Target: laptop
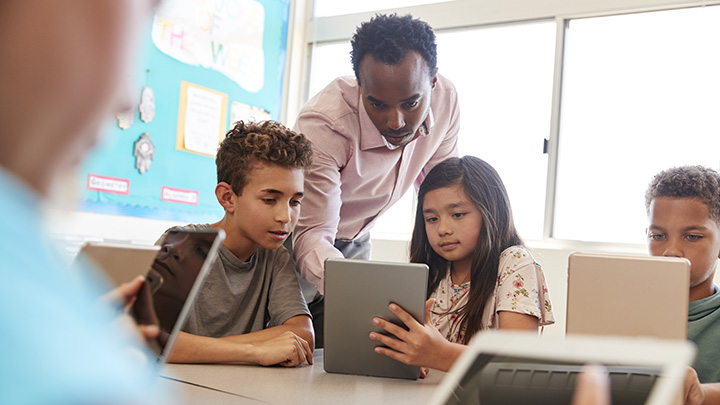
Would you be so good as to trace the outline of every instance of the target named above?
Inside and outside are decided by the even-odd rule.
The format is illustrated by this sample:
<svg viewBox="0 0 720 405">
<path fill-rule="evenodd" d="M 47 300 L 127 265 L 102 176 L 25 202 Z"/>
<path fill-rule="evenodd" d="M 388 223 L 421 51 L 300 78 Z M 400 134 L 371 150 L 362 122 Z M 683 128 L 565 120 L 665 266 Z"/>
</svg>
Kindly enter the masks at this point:
<svg viewBox="0 0 720 405">
<path fill-rule="evenodd" d="M 635 404 L 664 405 L 681 403 L 682 392 L 686 369 L 693 361 L 695 354 L 695 347 L 687 341 L 640 338 L 571 335 L 561 338 L 538 337 L 537 333 L 500 331 L 479 332 L 471 341 L 468 348 L 445 377 L 429 403 L 435 405 L 478 404 L 488 405 L 503 404 L 571 404 L 578 376 L 584 365 L 589 363 L 600 364 L 607 369 L 610 381 L 610 392 L 613 405 Z"/>
<path fill-rule="evenodd" d="M 348 374 L 409 379 L 417 379 L 421 373 L 419 367 L 404 364 L 373 351 L 380 343 L 369 338 L 370 331 L 386 334 L 388 333 L 371 323 L 374 317 L 380 317 L 403 327 L 405 325 L 388 309 L 389 303 L 395 303 L 404 309 L 420 323 L 424 323 L 428 276 L 428 267 L 424 264 L 412 264 L 390 263 L 344 259 L 327 259 L 325 263 L 324 290 L 324 368 L 326 372 Z"/>
<path fill-rule="evenodd" d="M 216 232 L 170 231 L 166 233 L 148 272 L 144 283 L 131 310 L 131 314 L 139 325 L 159 325 L 160 331 L 158 338 L 148 343 L 160 363 L 165 362 L 182 328 L 206 276 L 217 258 L 219 248 L 225 236 L 223 230 Z"/>
<path fill-rule="evenodd" d="M 86 242 L 81 247 L 76 260 L 88 260 L 94 263 L 110 280 L 114 286 L 130 281 L 137 276 L 145 273 L 149 269 L 159 250 L 159 246 L 149 246 L 126 244 L 99 242 Z"/>
<path fill-rule="evenodd" d="M 681 340 L 686 340 L 688 309 L 690 270 L 690 262 L 684 258 L 619 256 L 573 253 L 569 258 L 566 333 L 571 334 L 634 336 L 641 336 Z"/>
</svg>

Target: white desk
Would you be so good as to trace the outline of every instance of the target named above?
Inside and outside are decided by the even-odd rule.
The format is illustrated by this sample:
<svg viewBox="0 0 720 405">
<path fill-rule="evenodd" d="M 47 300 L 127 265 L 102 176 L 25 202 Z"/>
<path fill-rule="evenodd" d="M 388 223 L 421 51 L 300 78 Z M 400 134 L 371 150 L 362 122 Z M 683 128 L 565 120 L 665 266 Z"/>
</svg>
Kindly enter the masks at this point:
<svg viewBox="0 0 720 405">
<path fill-rule="evenodd" d="M 163 376 L 195 385 L 164 379 L 168 384 L 190 403 L 251 403 L 256 401 L 274 404 L 351 404 L 368 403 L 419 404 L 426 403 L 446 373 L 435 370 L 431 370 L 427 378 L 415 381 L 407 380 L 326 373 L 323 368 L 323 350 L 318 348 L 313 355 L 314 365 L 310 366 L 306 364 L 294 368 L 272 367 L 264 367 L 253 365 L 232 365 L 228 364 L 204 365 L 168 364 L 162 371 Z"/>
</svg>

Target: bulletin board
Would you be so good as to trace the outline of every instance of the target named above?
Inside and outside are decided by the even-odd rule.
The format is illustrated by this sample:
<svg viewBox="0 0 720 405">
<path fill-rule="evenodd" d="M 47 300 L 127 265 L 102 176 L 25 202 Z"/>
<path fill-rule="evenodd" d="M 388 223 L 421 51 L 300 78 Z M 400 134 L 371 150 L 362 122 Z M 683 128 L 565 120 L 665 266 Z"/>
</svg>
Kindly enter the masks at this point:
<svg viewBox="0 0 720 405">
<path fill-rule="evenodd" d="M 115 119 L 108 123 L 103 140 L 84 163 L 80 171 L 82 191 L 81 211 L 195 223 L 218 221 L 224 214 L 213 193 L 217 182 L 214 154 L 197 134 L 205 130 L 203 126 L 217 128 L 218 141 L 233 121 L 251 114 L 258 119 L 279 119 L 287 48 L 288 21 L 290 0 L 174 0 L 165 2 L 144 34 L 142 53 L 131 77 L 134 102 L 133 121 L 129 128 L 122 130 Z M 144 86 L 152 87 L 155 97 L 155 113 L 151 121 L 143 122 L 138 110 Z M 143 173 L 136 167 L 136 153 L 141 146 L 152 154 L 148 169 Z M 191 117 L 192 103 L 199 106 L 198 95 L 208 95 L 208 102 L 200 106 L 208 110 Z M 146 145 L 135 145 L 143 134 L 147 134 Z M 208 121 L 217 120 L 219 125 L 208 125 Z"/>
</svg>

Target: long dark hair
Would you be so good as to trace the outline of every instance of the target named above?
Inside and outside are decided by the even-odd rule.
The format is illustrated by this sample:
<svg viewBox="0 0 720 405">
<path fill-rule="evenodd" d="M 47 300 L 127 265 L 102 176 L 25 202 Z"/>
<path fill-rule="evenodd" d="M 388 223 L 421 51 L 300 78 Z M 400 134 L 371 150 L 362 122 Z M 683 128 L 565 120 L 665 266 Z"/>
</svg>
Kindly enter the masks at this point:
<svg viewBox="0 0 720 405">
<path fill-rule="evenodd" d="M 465 156 L 461 158 L 450 158 L 440 163 L 429 172 L 418 191 L 418 201 L 414 228 L 410 248 L 410 261 L 414 263 L 426 263 L 430 269 L 427 295 L 430 296 L 448 272 L 448 262 L 433 250 L 428 240 L 423 213 L 424 197 L 429 191 L 458 184 L 462 186 L 466 194 L 475 205 L 482 215 L 481 229 L 471 261 L 471 282 L 467 305 L 459 309 L 458 318 L 459 326 L 466 329 L 462 343 L 466 344 L 475 333 L 482 328 L 482 315 L 489 300 L 492 296 L 497 279 L 500 255 L 508 247 L 524 244 L 515 227 L 508 195 L 500 177 L 494 168 L 486 162 L 473 156 Z"/>
</svg>

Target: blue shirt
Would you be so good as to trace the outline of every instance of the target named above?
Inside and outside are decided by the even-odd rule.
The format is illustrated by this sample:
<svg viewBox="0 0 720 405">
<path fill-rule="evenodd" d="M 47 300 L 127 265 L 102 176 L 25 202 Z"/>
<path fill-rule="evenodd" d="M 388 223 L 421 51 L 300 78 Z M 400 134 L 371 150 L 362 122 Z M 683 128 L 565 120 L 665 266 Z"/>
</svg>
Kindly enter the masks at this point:
<svg viewBox="0 0 720 405">
<path fill-rule="evenodd" d="M 0 404 L 77 404 L 157 402 L 161 393 L 157 387 L 157 370 L 153 361 L 143 363 L 138 348 L 114 319 L 114 312 L 97 301 L 102 292 L 100 286 L 78 276 L 72 275 L 44 232 L 40 216 L 40 203 L 38 195 L 24 183 L 0 167 L 0 274 L 3 288 L 0 292 Z"/>
</svg>

